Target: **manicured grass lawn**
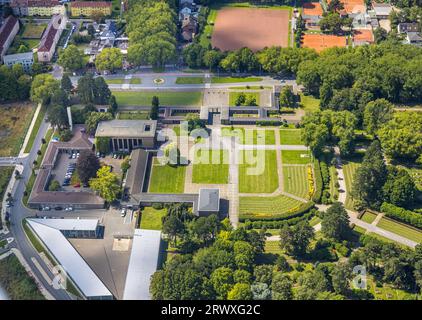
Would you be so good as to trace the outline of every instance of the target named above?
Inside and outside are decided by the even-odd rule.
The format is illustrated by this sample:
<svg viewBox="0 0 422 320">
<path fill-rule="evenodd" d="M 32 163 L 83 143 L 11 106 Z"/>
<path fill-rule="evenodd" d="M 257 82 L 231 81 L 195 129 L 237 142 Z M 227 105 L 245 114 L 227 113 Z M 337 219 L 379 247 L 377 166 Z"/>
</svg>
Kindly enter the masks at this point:
<svg viewBox="0 0 422 320">
<path fill-rule="evenodd" d="M 301 138 L 301 130 L 299 129 L 281 129 L 280 132 L 280 143 L 283 145 L 303 145 L 303 142 Z"/>
<path fill-rule="evenodd" d="M 176 80 L 176 84 L 203 84 L 204 82 L 204 78 L 202 77 L 178 77 Z"/>
<path fill-rule="evenodd" d="M 419 231 L 415 229 L 409 227 L 405 225 L 384 217 L 379 222 L 376 227 L 378 227 L 397 234 L 404 237 L 414 241 L 420 243 L 422 242 L 422 231 Z"/>
<path fill-rule="evenodd" d="M 299 197 L 306 199 L 308 198 L 308 193 L 309 189 L 307 179 L 307 166 L 283 166 L 283 180 L 284 188 L 285 192 L 290 193 Z"/>
<path fill-rule="evenodd" d="M 13 174 L 14 168 L 15 167 L 0 167 L 0 202 L 3 201 L 4 194 L 6 190 L 8 184 L 12 174 Z M 0 218 L 0 231 L 2 228 L 2 224 L 1 215 Z"/>
<path fill-rule="evenodd" d="M 32 103 L 14 103 L 10 104 L 5 104 L 1 107 L 0 111 L 0 157 L 14 156 L 18 154 L 33 116 L 35 109 Z"/>
<path fill-rule="evenodd" d="M 185 166 L 174 166 L 154 164 L 152 168 L 151 178 L 150 179 L 149 192 L 154 193 L 183 193 L 184 191 L 185 174 L 186 168 Z"/>
<path fill-rule="evenodd" d="M 320 100 L 315 98 L 314 97 L 309 95 L 307 96 L 303 94 L 300 94 L 301 101 L 300 104 L 306 112 L 306 113 L 313 112 L 319 110 L 319 106 Z"/>
<path fill-rule="evenodd" d="M 39 25 L 30 23 L 25 25 L 24 30 L 22 34 L 22 38 L 39 39 L 41 38 L 42 34 L 46 27 L 46 24 L 41 24 Z"/>
<path fill-rule="evenodd" d="M 315 216 L 313 218 L 309 220 L 310 227 L 311 225 L 312 227 L 318 224 L 322 221 L 319 217 Z"/>
<path fill-rule="evenodd" d="M 243 157 L 239 165 L 239 192 L 244 193 L 273 193 L 278 187 L 277 162 L 276 155 L 276 151 L 272 150 L 258 150 L 258 153 L 251 150 L 245 150 L 240 152 L 240 156 Z M 265 156 L 265 161 L 261 158 Z"/>
<path fill-rule="evenodd" d="M 157 210 L 151 207 L 146 207 L 142 210 L 141 217 L 140 229 L 157 230 L 161 230 L 162 228 L 162 218 L 166 215 L 167 211 L 166 207 L 165 209 Z"/>
<path fill-rule="evenodd" d="M 35 122 L 26 146 L 24 151 L 25 153 L 29 153 L 31 150 L 35 139 L 38 133 L 39 129 L 46 114 L 46 107 L 42 106 Z"/>
<path fill-rule="evenodd" d="M 377 287 L 375 282 L 372 276 L 368 276 L 367 279 L 367 290 L 374 295 L 374 300 L 415 300 L 417 299 L 416 295 L 407 292 L 393 287 L 392 285 L 384 283 L 381 287 Z"/>
<path fill-rule="evenodd" d="M 211 83 L 233 83 L 252 82 L 259 82 L 263 80 L 263 78 L 259 77 L 212 77 L 211 79 Z"/>
<path fill-rule="evenodd" d="M 118 119 L 125 120 L 144 120 L 149 119 L 149 112 L 137 111 L 128 111 L 126 112 L 119 112 L 117 116 Z"/>
<path fill-rule="evenodd" d="M 23 41 L 27 46 L 28 48 L 33 49 L 37 47 L 38 47 L 38 46 L 40 42 L 40 40 L 38 39 L 22 39 L 22 43 Z"/>
<path fill-rule="evenodd" d="M 213 31 L 214 25 L 217 15 L 217 10 L 211 8 L 207 18 L 207 22 L 202 33 L 200 34 L 200 38 L 199 42 L 204 48 L 208 48 L 208 47 L 211 43 L 211 36 Z"/>
<path fill-rule="evenodd" d="M 166 106 L 196 106 L 201 104 L 203 93 L 201 92 L 139 92 L 117 91 L 113 91 L 113 93 L 117 99 L 117 103 L 122 106 L 128 105 L 151 106 L 152 96 L 158 96 L 161 105 Z"/>
<path fill-rule="evenodd" d="M 271 89 L 271 87 L 269 86 L 264 86 L 260 85 L 262 86 L 239 86 L 229 87 L 229 89 L 236 90 L 256 90 Z"/>
<path fill-rule="evenodd" d="M 265 243 L 264 252 L 267 253 L 278 254 L 282 254 L 283 252 L 280 247 L 280 242 L 278 241 L 266 241 Z"/>
<path fill-rule="evenodd" d="M 360 162 L 348 161 L 347 163 L 343 165 L 343 170 L 344 174 L 347 193 L 346 197 L 345 206 L 345 207 L 349 209 L 353 209 L 353 199 L 351 195 L 352 186 L 354 174 L 356 170 L 360 165 Z"/>
<path fill-rule="evenodd" d="M 366 212 L 362 215 L 361 220 L 363 221 L 370 224 L 374 221 L 377 216 L 377 215 L 371 212 Z"/>
<path fill-rule="evenodd" d="M 250 100 L 254 99 L 256 107 L 260 105 L 260 93 L 258 92 L 229 92 L 229 106 L 237 106 L 236 103 L 237 100 L 240 95 L 245 95 L 246 99 L 246 101 L 250 101 Z"/>
<path fill-rule="evenodd" d="M 311 163 L 311 155 L 309 151 L 301 150 L 283 150 L 281 151 L 282 157 L 282 163 L 285 164 L 306 164 Z"/>
<path fill-rule="evenodd" d="M 141 84 L 142 82 L 141 78 L 137 77 L 132 77 L 130 80 L 130 84 Z"/>
<path fill-rule="evenodd" d="M 244 128 L 234 128 L 234 131 L 227 127 L 222 129 L 222 136 L 233 136 L 238 137 L 238 141 L 240 144 L 255 145 L 275 145 L 275 130 L 259 129 L 254 130 L 250 129 L 245 130 Z"/>
<path fill-rule="evenodd" d="M 267 218 L 271 217 L 282 216 L 290 213 L 297 209 L 302 203 L 292 198 L 282 195 L 272 197 L 239 197 L 239 208 L 240 218 L 244 218 L 246 219 L 252 217 L 257 219 L 262 218 Z"/>
<path fill-rule="evenodd" d="M 112 79 L 107 79 L 105 80 L 107 84 L 122 84 L 124 83 L 124 79 L 122 78 L 116 78 Z"/>
<path fill-rule="evenodd" d="M 198 150 L 195 155 L 192 176 L 192 183 L 215 184 L 228 184 L 228 171 L 229 169 L 228 160 L 229 162 L 227 150 Z"/>
</svg>

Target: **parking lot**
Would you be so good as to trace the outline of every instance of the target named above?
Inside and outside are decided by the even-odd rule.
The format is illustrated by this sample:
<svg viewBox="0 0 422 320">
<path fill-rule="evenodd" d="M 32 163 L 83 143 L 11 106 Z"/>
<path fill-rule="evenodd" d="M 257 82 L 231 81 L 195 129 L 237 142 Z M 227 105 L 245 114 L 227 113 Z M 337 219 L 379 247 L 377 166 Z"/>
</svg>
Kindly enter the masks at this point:
<svg viewBox="0 0 422 320">
<path fill-rule="evenodd" d="M 53 179 L 58 181 L 60 183 L 62 191 L 85 191 L 89 188 L 85 188 L 80 184 L 72 185 L 69 175 L 66 180 L 66 175 L 70 173 L 69 166 L 73 166 L 73 175 L 75 171 L 77 159 L 76 158 L 69 158 L 73 155 L 65 153 L 60 153 L 57 158 L 55 165 L 52 171 Z"/>
</svg>

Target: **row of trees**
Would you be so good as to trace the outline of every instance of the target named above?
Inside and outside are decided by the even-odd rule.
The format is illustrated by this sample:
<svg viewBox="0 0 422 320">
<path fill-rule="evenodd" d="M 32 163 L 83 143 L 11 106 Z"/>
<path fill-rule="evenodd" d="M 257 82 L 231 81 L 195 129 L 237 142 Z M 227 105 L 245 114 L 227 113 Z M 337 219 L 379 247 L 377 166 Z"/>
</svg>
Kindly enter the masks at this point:
<svg viewBox="0 0 422 320">
<path fill-rule="evenodd" d="M 4 65 L 0 67 L 0 102 L 14 101 L 19 100 L 24 100 L 28 99 L 32 80 L 30 75 L 25 74 L 21 64 L 17 64 L 10 68 Z"/>
</svg>

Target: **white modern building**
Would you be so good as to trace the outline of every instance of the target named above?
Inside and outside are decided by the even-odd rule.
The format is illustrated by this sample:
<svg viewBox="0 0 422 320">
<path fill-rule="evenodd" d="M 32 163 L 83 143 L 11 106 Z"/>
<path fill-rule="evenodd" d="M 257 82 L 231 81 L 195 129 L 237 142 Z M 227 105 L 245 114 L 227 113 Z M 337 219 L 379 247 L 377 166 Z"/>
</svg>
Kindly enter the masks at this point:
<svg viewBox="0 0 422 320">
<path fill-rule="evenodd" d="M 32 66 L 34 62 L 34 57 L 32 52 L 25 52 L 27 53 L 22 53 L 7 55 L 6 54 L 3 58 L 3 63 L 9 67 L 11 67 L 16 64 L 20 64 L 22 65 L 25 72 L 30 72 L 32 68 Z"/>
</svg>

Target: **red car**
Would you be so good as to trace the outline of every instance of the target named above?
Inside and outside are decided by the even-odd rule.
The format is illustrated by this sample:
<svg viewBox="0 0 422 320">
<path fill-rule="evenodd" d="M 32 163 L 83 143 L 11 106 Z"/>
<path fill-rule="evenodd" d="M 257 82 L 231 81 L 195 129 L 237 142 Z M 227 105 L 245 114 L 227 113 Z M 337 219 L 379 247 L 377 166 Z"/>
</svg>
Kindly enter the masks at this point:
<svg viewBox="0 0 422 320">
<path fill-rule="evenodd" d="M 80 185 L 82 184 L 78 183 L 74 185 L 75 188 L 79 188 L 82 186 Z"/>
</svg>

